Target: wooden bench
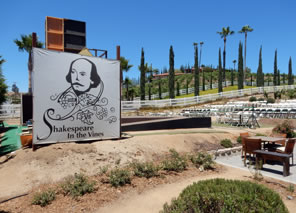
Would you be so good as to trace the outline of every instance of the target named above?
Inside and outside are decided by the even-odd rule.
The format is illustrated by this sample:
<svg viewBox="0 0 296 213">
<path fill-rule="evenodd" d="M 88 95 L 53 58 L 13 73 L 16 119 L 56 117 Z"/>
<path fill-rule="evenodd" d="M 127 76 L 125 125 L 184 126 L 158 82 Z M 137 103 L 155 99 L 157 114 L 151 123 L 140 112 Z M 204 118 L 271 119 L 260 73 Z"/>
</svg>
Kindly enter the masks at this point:
<svg viewBox="0 0 296 213">
<path fill-rule="evenodd" d="M 290 154 L 286 154 L 274 152 L 267 151 L 261 150 L 255 150 L 254 152 L 256 155 L 256 164 L 259 163 L 260 159 L 262 161 L 262 165 L 268 160 L 278 161 L 283 163 L 283 176 L 288 176 L 290 172 L 290 168 L 289 159 L 292 155 Z"/>
</svg>

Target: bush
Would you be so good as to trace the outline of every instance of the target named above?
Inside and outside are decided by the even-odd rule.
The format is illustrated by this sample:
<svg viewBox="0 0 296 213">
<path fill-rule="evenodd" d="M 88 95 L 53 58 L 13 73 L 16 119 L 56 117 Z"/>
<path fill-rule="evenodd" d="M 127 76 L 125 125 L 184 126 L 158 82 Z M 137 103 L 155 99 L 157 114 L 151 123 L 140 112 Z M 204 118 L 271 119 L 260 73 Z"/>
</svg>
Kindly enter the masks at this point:
<svg viewBox="0 0 296 213">
<path fill-rule="evenodd" d="M 70 195 L 74 198 L 79 197 L 77 196 L 82 196 L 87 193 L 90 193 L 94 191 L 95 182 L 91 182 L 82 174 L 75 174 L 75 175 L 68 178 L 66 180 L 61 186 L 63 191 L 65 195 Z"/>
<path fill-rule="evenodd" d="M 109 181 L 112 186 L 117 187 L 132 183 L 131 182 L 131 177 L 130 172 L 126 169 L 121 169 L 117 168 L 112 170 L 111 171 L 109 175 Z"/>
<path fill-rule="evenodd" d="M 253 96 L 249 98 L 249 102 L 252 102 L 257 101 L 257 98 L 254 96 Z"/>
<path fill-rule="evenodd" d="M 154 165 L 153 163 L 148 163 L 150 162 L 145 163 L 135 162 L 136 163 L 132 163 L 132 166 L 135 176 L 142 177 L 144 177 L 149 178 L 154 177 L 159 175 L 159 167 Z"/>
<path fill-rule="evenodd" d="M 288 191 L 293 193 L 294 191 L 294 185 L 293 184 L 289 184 L 289 186 L 287 188 Z"/>
<path fill-rule="evenodd" d="M 275 103 L 275 99 L 273 98 L 268 98 L 267 101 L 267 103 Z"/>
<path fill-rule="evenodd" d="M 37 205 L 39 205 L 43 207 L 50 204 L 54 199 L 55 201 L 56 195 L 56 194 L 54 190 L 46 190 L 48 191 L 37 193 L 35 194 L 33 198 L 32 204 Z"/>
<path fill-rule="evenodd" d="M 182 156 L 180 156 L 178 152 L 177 152 L 173 149 L 170 150 L 170 155 L 169 159 L 162 161 L 163 169 L 169 171 L 174 171 L 179 172 L 184 171 L 187 167 L 187 161 L 186 157 Z"/>
<path fill-rule="evenodd" d="M 296 96 L 295 90 L 293 89 L 288 89 L 286 93 L 286 94 L 289 98 L 290 99 L 294 99 Z"/>
<path fill-rule="evenodd" d="M 265 99 L 261 97 L 262 98 L 258 98 L 257 101 L 264 101 Z"/>
<path fill-rule="evenodd" d="M 215 164 L 211 155 L 207 153 L 205 153 L 199 152 L 199 154 L 198 152 L 196 156 L 192 155 L 190 158 L 191 161 L 197 168 L 204 167 L 202 168 L 206 170 L 210 169 L 214 169 L 214 164 Z"/>
<path fill-rule="evenodd" d="M 255 137 L 256 136 L 267 136 L 264 134 L 260 133 L 256 133 Z"/>
<path fill-rule="evenodd" d="M 200 181 L 191 185 L 184 189 L 177 199 L 173 199 L 170 205 L 166 203 L 163 208 L 162 213 L 172 213 L 195 212 L 206 213 L 210 212 L 214 213 L 219 212 L 275 212 L 288 213 L 288 211 L 280 197 L 279 194 L 264 186 L 248 181 L 217 179 Z"/>
<path fill-rule="evenodd" d="M 229 148 L 233 147 L 233 145 L 230 139 L 224 139 L 223 140 L 222 139 L 220 143 L 223 147 L 227 148 Z"/>
<path fill-rule="evenodd" d="M 291 121 L 287 120 L 284 120 L 282 123 L 277 125 L 273 128 L 272 132 L 282 134 L 287 134 L 287 138 L 291 138 L 295 137 L 295 133 L 294 130 L 295 126 L 293 125 Z"/>
<path fill-rule="evenodd" d="M 242 141 L 241 136 L 238 136 L 237 141 L 237 143 L 242 144 Z"/>
</svg>

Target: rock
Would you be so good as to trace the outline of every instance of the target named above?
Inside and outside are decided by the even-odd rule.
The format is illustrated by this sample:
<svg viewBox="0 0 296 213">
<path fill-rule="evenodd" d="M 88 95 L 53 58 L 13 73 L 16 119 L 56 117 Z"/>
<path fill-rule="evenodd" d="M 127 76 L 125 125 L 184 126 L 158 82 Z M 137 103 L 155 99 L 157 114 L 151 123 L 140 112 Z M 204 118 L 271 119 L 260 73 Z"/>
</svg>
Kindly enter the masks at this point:
<svg viewBox="0 0 296 213">
<path fill-rule="evenodd" d="M 293 197 L 291 196 L 287 196 L 288 201 L 289 200 L 293 200 Z"/>
</svg>

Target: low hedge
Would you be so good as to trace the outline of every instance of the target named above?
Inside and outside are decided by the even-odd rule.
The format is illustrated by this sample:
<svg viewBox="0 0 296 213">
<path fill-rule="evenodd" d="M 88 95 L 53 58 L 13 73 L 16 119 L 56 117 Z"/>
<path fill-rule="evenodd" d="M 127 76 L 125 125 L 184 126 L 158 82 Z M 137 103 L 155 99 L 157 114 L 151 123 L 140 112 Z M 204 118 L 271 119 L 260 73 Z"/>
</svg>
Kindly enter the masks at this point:
<svg viewBox="0 0 296 213">
<path fill-rule="evenodd" d="M 162 213 L 169 213 L 198 212 L 203 213 L 234 212 L 275 212 L 288 213 L 288 211 L 280 197 L 279 194 L 264 186 L 248 181 L 217 179 L 200 181 L 191 185 L 184 189 L 177 199 L 173 199 L 170 205 L 166 203 L 163 208 Z"/>
</svg>

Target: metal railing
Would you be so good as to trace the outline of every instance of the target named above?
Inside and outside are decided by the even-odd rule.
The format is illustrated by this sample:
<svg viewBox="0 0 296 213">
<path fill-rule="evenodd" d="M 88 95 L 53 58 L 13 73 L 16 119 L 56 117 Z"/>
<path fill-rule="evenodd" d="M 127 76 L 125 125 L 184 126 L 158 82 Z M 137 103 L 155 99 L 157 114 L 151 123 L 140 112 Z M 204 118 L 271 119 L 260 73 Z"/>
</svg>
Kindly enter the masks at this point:
<svg viewBox="0 0 296 213">
<path fill-rule="evenodd" d="M 19 118 L 20 116 L 21 108 L 21 104 L 4 104 L 6 105 L 1 105 L 0 108 L 0 119 L 13 118 Z"/>
</svg>

